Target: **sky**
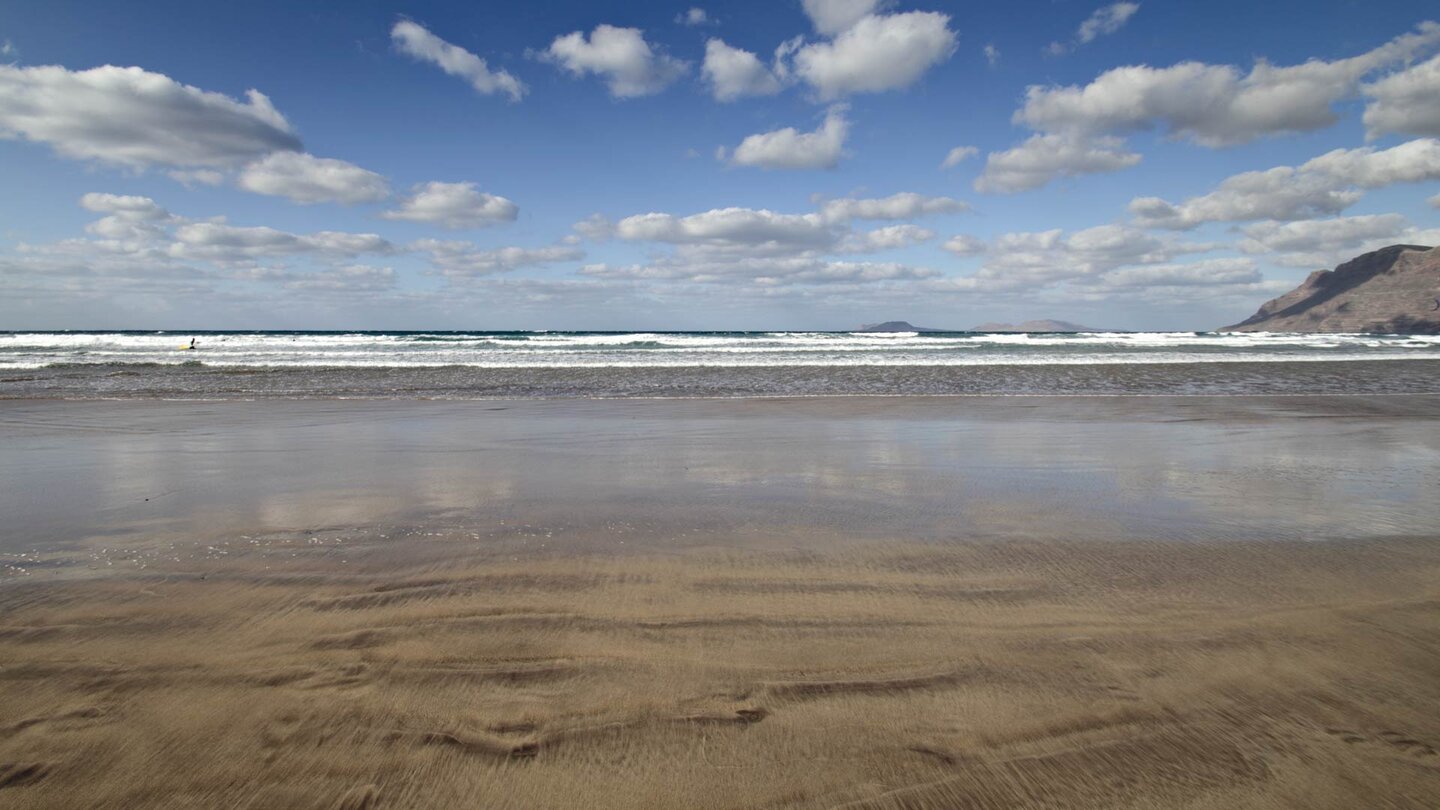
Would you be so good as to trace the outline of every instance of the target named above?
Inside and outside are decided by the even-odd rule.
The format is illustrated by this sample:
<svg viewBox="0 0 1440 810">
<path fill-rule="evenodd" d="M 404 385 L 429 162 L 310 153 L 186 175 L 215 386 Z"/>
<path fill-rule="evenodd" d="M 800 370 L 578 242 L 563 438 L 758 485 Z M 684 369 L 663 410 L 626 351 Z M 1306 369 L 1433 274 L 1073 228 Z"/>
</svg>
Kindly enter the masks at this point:
<svg viewBox="0 0 1440 810">
<path fill-rule="evenodd" d="M 1238 321 L 1314 272 L 1387 244 L 1440 245 L 1440 10 L 1426 2 L 1206 2 L 1050 0 L 990 4 L 892 0 L 772 0 L 768 2 L 246 2 L 44 2 L 0 2 L 0 329 L 372 329 L 841 330 L 889 319 L 942 328 L 1049 317 L 1115 330 L 1203 330 Z"/>
</svg>

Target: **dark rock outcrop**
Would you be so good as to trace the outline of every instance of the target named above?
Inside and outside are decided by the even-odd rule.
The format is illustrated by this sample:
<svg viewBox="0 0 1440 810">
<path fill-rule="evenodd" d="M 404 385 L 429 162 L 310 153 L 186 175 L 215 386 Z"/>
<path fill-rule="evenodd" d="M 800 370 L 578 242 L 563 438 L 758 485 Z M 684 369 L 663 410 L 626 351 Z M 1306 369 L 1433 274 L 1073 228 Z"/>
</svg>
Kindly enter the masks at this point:
<svg viewBox="0 0 1440 810">
<path fill-rule="evenodd" d="M 1255 315 L 1237 324 L 1222 328 L 1218 331 L 1246 331 L 1354 333 L 1440 334 L 1440 248 L 1411 245 L 1394 245 L 1353 258 L 1332 270 L 1313 272 L 1299 287 L 1262 305 Z"/>
</svg>

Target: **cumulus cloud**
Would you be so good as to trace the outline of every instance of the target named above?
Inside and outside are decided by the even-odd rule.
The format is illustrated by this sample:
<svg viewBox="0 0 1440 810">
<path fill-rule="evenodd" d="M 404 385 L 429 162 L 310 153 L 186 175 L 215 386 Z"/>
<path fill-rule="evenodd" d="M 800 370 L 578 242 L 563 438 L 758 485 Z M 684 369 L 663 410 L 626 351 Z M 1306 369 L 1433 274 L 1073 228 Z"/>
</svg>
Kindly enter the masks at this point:
<svg viewBox="0 0 1440 810">
<path fill-rule="evenodd" d="M 1403 62 L 1440 44 L 1440 24 L 1425 22 L 1416 29 L 1360 56 L 1332 61 L 1314 60 L 1295 66 L 1275 66 L 1261 60 L 1246 74 L 1233 66 L 1186 62 L 1169 67 L 1129 66 L 1108 70 L 1086 86 L 1030 86 L 1023 106 L 1014 116 L 1015 121 L 1045 133 L 1120 134 L 1162 127 L 1171 137 L 1214 147 L 1242 144 L 1267 135 L 1315 130 L 1335 123 L 1334 103 L 1357 96 L 1360 83 L 1369 74 Z"/>
<path fill-rule="evenodd" d="M 1138 164 L 1142 160 L 1139 154 L 1125 150 L 1123 141 L 1115 137 L 1065 134 L 1049 135 L 1038 133 L 1013 149 L 988 154 L 984 171 L 974 182 L 975 190 L 988 193 L 1012 193 L 1039 188 L 1056 179 L 1087 174 L 1118 171 Z"/>
<path fill-rule="evenodd" d="M 1364 196 L 1364 190 L 1396 184 L 1440 180 L 1440 139 L 1416 139 L 1382 151 L 1371 147 L 1332 150 L 1297 167 L 1282 166 L 1260 171 L 1243 172 L 1223 180 L 1213 192 L 1175 204 L 1153 197 L 1136 198 L 1128 207 L 1139 223 L 1151 227 L 1187 229 L 1209 222 L 1235 222 L 1265 220 L 1302 220 L 1338 214 L 1358 202 Z"/>
<path fill-rule="evenodd" d="M 915 82 L 931 67 L 949 58 L 956 48 L 956 34 L 948 28 L 950 17 L 941 12 L 917 12 L 863 16 L 839 33 L 833 40 L 804 45 L 793 53 L 794 72 L 814 88 L 821 100 L 830 100 L 851 94 L 880 92 L 907 87 Z"/>
<path fill-rule="evenodd" d="M 612 97 L 631 98 L 658 93 L 684 74 L 688 64 L 654 49 L 645 41 L 642 30 L 600 24 L 588 36 L 579 31 L 557 37 L 540 57 L 561 67 L 577 77 L 592 73 L 604 77 Z"/>
<path fill-rule="evenodd" d="M 1000 60 L 1001 54 L 1000 50 L 993 44 L 986 44 L 982 50 L 989 67 L 993 68 L 998 66 Z"/>
<path fill-rule="evenodd" d="M 680 217 L 665 213 L 649 213 L 623 218 L 616 224 L 615 232 L 621 239 L 664 242 L 685 245 L 706 245 L 716 247 L 745 247 L 782 246 L 790 248 L 822 248 L 833 244 L 836 237 L 826 222 L 817 214 L 782 214 L 763 209 L 752 209 L 731 207 Z"/>
<path fill-rule="evenodd" d="M 1262 282 L 1262 277 L 1253 260 L 1245 258 L 1216 258 L 1181 264 L 1164 264 L 1128 267 L 1107 271 L 1097 276 L 1091 283 L 1105 287 L 1174 287 L 1232 285 L 1248 285 Z"/>
<path fill-rule="evenodd" d="M 979 151 L 977 147 L 971 146 L 957 146 L 949 151 L 941 164 L 941 169 L 948 169 L 953 167 L 968 159 L 977 155 Z"/>
<path fill-rule="evenodd" d="M 513 271 L 522 267 L 544 265 L 584 258 L 584 252 L 576 247 L 560 245 L 537 248 L 509 247 L 482 250 L 471 242 L 424 239 L 410 244 L 411 249 L 429 254 L 433 264 L 441 274 L 450 277 L 474 277 Z"/>
<path fill-rule="evenodd" d="M 865 285 L 936 278 L 940 274 L 932 269 L 888 262 L 853 262 L 835 259 L 826 254 L 870 253 L 903 249 L 936 239 L 936 232 L 908 221 L 863 231 L 854 229 L 853 223 L 865 220 L 892 221 L 967 210 L 964 203 L 948 198 L 905 192 L 879 198 L 814 199 L 817 211 L 799 214 L 736 207 L 716 209 L 686 216 L 655 212 L 623 218 L 614 227 L 615 236 L 628 241 L 655 242 L 671 246 L 671 251 L 635 265 L 595 264 L 582 269 L 583 275 L 614 280 L 715 283 L 729 280 L 769 288 L 848 284 Z"/>
<path fill-rule="evenodd" d="M 311 254 L 327 258 L 353 257 L 363 254 L 389 254 L 394 252 L 394 246 L 379 235 L 329 231 L 301 234 L 292 233 L 265 226 L 234 226 L 221 222 L 190 222 L 176 227 L 168 253 L 177 259 L 200 259 L 222 263 Z"/>
<path fill-rule="evenodd" d="M 686 11 L 677 15 L 675 19 L 675 23 L 692 27 L 705 25 L 711 22 L 708 13 L 702 8 L 696 7 L 692 7 Z"/>
<path fill-rule="evenodd" d="M 956 289 L 1002 292 L 1091 279 L 1122 268 L 1168 264 L 1180 255 L 1209 251 L 1215 246 L 1181 242 L 1126 225 L 1104 225 L 1067 234 L 1059 229 L 1036 232 L 1017 232 L 1002 234 L 987 244 L 968 236 L 959 236 L 946 243 L 945 248 L 958 255 L 986 255 L 982 268 L 974 275 L 955 280 Z"/>
<path fill-rule="evenodd" d="M 1440 209 L 1440 195 L 1435 195 L 1437 196 L 1430 197 L 1427 201 L 1431 207 L 1435 208 Z"/>
<path fill-rule="evenodd" d="M 844 154 L 844 144 L 848 134 L 849 126 L 844 105 L 835 105 L 829 109 L 823 122 L 816 131 L 802 133 L 792 127 L 748 136 L 734 150 L 729 159 L 733 165 L 758 167 L 770 169 L 830 169 L 835 167 Z"/>
<path fill-rule="evenodd" d="M 972 256 L 984 253 L 989 248 L 984 241 L 971 235 L 959 234 L 943 243 L 942 248 L 958 256 Z"/>
<path fill-rule="evenodd" d="M 838 261 L 809 256 L 791 257 L 747 257 L 737 260 L 709 261 L 677 256 L 659 259 L 648 263 L 620 266 L 601 264 L 585 266 L 581 271 L 582 275 L 611 280 L 670 282 L 688 282 L 692 284 L 725 284 L 733 290 L 737 282 L 743 282 L 762 288 L 827 285 L 863 285 L 937 278 L 940 274 L 932 269 L 896 263 Z"/>
<path fill-rule="evenodd" d="M 248 90 L 245 102 L 176 82 L 167 76 L 134 67 L 105 66 L 77 72 L 59 66 L 21 67 L 0 64 L 0 137 L 20 138 L 49 145 L 62 156 L 139 169 L 154 167 L 233 167 L 278 151 L 300 151 L 301 143 L 288 122 L 263 93 Z"/>
<path fill-rule="evenodd" d="M 1398 243 L 1435 245 L 1440 232 L 1415 228 L 1403 215 L 1393 213 L 1290 222 L 1262 222 L 1247 226 L 1243 230 L 1245 237 L 1238 245 L 1239 249 L 1249 254 L 1266 254 L 1274 264 L 1305 268 L 1331 267 L 1362 253 Z"/>
<path fill-rule="evenodd" d="M 303 152 L 276 152 L 248 165 L 239 175 L 236 182 L 240 188 L 256 193 L 284 197 L 300 203 L 336 202 L 350 204 L 373 202 L 386 198 L 390 194 L 388 184 L 382 176 L 342 160 L 318 158 Z"/>
<path fill-rule="evenodd" d="M 909 222 L 865 231 L 854 231 L 851 223 L 861 220 L 907 220 L 928 215 L 959 212 L 969 209 L 963 202 L 904 191 L 884 198 L 816 200 L 818 211 L 802 214 L 786 214 L 763 209 L 729 207 L 682 217 L 666 213 L 650 213 L 627 217 L 614 224 L 614 234 L 623 240 L 661 242 L 678 248 L 674 258 L 687 266 L 702 264 L 712 267 L 755 258 L 815 257 L 826 252 L 846 253 L 871 252 L 904 248 L 936 238 L 934 232 Z"/>
<path fill-rule="evenodd" d="M 596 213 L 572 225 L 572 230 L 581 237 L 594 241 L 604 241 L 614 235 L 615 229 L 615 223 L 607 217 L 599 213 Z"/>
<path fill-rule="evenodd" d="M 901 192 L 888 197 L 869 199 L 844 198 L 825 201 L 820 207 L 821 220 L 832 223 L 844 223 L 854 220 L 892 220 L 909 219 L 932 214 L 955 213 L 969 210 L 969 204 L 946 197 L 933 197 L 911 192 Z"/>
<path fill-rule="evenodd" d="M 802 8 L 811 21 L 817 33 L 827 36 L 832 36 L 847 30 L 866 16 L 878 11 L 888 4 L 885 0 L 802 0 Z"/>
<path fill-rule="evenodd" d="M 730 46 L 718 38 L 713 38 L 707 41 L 702 74 L 710 84 L 714 98 L 720 101 L 730 101 L 747 96 L 773 95 L 781 91 L 781 83 L 773 73 L 762 63 L 754 53 Z"/>
<path fill-rule="evenodd" d="M 518 205 L 506 198 L 481 192 L 471 182 L 451 183 L 433 181 L 415 186 L 410 196 L 401 201 L 400 207 L 380 214 L 385 219 L 438 224 L 450 229 L 469 229 L 482 228 L 513 221 L 518 217 Z"/>
<path fill-rule="evenodd" d="M 843 240 L 837 248 L 839 252 L 852 253 L 865 253 L 906 248 L 932 240 L 937 236 L 934 231 L 909 223 L 887 226 L 854 234 Z"/>
<path fill-rule="evenodd" d="M 391 28 L 391 38 L 397 50 L 420 61 L 431 63 L 450 75 L 466 81 L 479 93 L 486 95 L 504 93 L 513 101 L 519 101 L 528 90 L 522 82 L 505 70 L 491 70 L 486 60 L 465 49 L 443 40 L 422 26 L 409 20 L 400 20 Z"/>
<path fill-rule="evenodd" d="M 1363 117 L 1369 138 L 1391 133 L 1434 136 L 1440 137 L 1440 55 L 1365 86 L 1362 91 L 1369 99 Z"/>
<path fill-rule="evenodd" d="M 86 231 L 101 240 L 103 249 L 127 253 L 141 252 L 164 237 L 164 227 L 179 220 L 150 198 L 146 197 L 91 192 L 81 196 L 80 205 L 87 210 L 105 215 L 100 219 L 87 225 Z"/>
</svg>

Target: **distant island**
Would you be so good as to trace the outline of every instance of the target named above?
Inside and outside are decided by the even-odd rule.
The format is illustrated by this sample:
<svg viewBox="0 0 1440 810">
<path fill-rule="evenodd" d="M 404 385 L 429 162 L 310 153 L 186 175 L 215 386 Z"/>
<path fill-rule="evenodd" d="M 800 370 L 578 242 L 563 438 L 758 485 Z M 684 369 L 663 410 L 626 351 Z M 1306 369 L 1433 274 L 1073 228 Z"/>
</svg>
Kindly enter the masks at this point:
<svg viewBox="0 0 1440 810">
<path fill-rule="evenodd" d="M 1278 332 L 1361 333 L 1440 334 L 1440 248 L 1401 244 L 1366 253 L 1329 270 L 1314 271 L 1299 287 L 1262 305 L 1256 314 L 1238 324 L 1222 327 L 1217 331 L 1242 332 L 1270 331 Z"/>
<path fill-rule="evenodd" d="M 1014 333 L 1029 332 L 1090 332 L 1107 331 L 1064 321 L 1044 319 L 1026 321 L 1017 325 L 1008 323 L 988 322 L 963 330 L 941 329 L 916 326 L 906 321 L 888 321 L 881 323 L 864 325 L 852 331 L 881 333 L 888 332 L 992 332 Z"/>
<path fill-rule="evenodd" d="M 905 321 L 887 321 L 882 323 L 863 325 L 852 331 L 859 332 L 874 332 L 878 333 L 891 332 L 946 332 L 951 330 L 915 326 Z"/>
<path fill-rule="evenodd" d="M 1103 330 L 1066 321 L 1047 319 L 1027 320 L 1017 325 L 997 322 L 987 322 L 973 327 L 967 331 L 978 332 L 1010 332 L 1017 333 L 1040 332 L 1098 332 Z"/>
</svg>

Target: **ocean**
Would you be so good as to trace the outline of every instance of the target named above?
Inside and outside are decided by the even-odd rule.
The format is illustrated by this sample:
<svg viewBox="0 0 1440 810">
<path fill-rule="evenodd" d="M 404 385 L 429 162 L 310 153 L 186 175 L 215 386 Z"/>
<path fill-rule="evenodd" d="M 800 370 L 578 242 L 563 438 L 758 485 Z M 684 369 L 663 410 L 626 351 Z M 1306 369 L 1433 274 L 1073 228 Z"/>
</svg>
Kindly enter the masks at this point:
<svg viewBox="0 0 1440 810">
<path fill-rule="evenodd" d="M 1399 335 L 1229 334 L 1207 332 L 1032 334 L 978 333 L 731 332 L 66 332 L 0 332 L 0 398 L 167 398 L 190 399 L 356 397 L 394 398 L 715 397 L 848 395 L 1140 395 L 1440 393 L 1440 336 Z M 183 350 L 194 337 L 197 350 Z"/>
</svg>

